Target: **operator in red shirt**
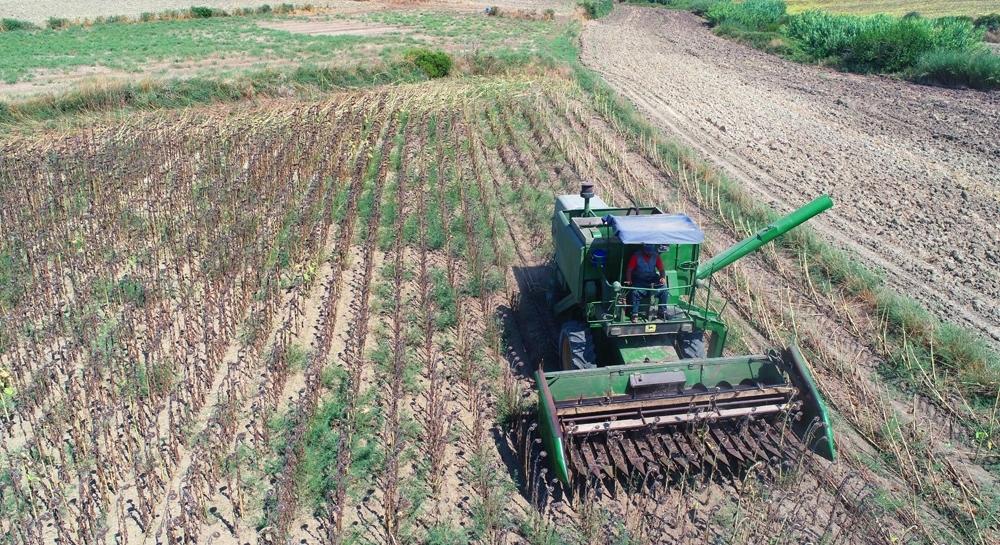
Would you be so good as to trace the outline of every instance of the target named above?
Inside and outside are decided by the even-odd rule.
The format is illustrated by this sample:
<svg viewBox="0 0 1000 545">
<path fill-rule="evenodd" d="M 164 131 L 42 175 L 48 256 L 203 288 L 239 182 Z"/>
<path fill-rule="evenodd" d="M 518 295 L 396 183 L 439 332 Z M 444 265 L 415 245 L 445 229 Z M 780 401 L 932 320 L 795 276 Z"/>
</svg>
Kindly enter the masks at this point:
<svg viewBox="0 0 1000 545">
<path fill-rule="evenodd" d="M 652 244 L 643 244 L 641 251 L 634 252 L 627 265 L 625 276 L 625 286 L 632 286 L 634 282 L 636 288 L 666 288 L 666 279 L 664 266 L 656 246 Z M 632 306 L 631 321 L 636 322 L 638 317 L 640 302 L 644 295 L 648 296 L 648 292 L 636 290 L 629 290 L 629 301 Z M 661 315 L 665 316 L 667 312 L 668 291 L 664 289 L 658 293 L 658 297 Z"/>
</svg>

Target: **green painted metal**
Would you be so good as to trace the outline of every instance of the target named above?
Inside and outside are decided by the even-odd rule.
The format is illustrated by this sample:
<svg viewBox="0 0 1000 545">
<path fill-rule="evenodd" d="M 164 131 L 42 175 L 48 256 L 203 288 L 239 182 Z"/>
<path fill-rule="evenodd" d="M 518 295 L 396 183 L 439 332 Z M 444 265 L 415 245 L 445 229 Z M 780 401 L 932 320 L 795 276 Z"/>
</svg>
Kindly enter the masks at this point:
<svg viewBox="0 0 1000 545">
<path fill-rule="evenodd" d="M 799 397 L 803 403 L 802 411 L 804 416 L 793 423 L 793 429 L 797 435 L 805 440 L 812 451 L 832 461 L 836 458 L 836 448 L 832 432 L 832 428 L 827 407 L 812 376 L 808 363 L 797 346 L 793 345 L 784 351 L 783 357 L 791 366 L 790 380 L 799 389 Z"/>
<path fill-rule="evenodd" d="M 698 267 L 697 272 L 697 278 L 701 280 L 707 279 L 711 275 L 763 246 L 813 217 L 832 207 L 834 201 L 827 195 L 822 195 L 788 215 L 770 224 L 753 235 L 729 248 Z"/>
<path fill-rule="evenodd" d="M 590 216 L 585 215 L 583 210 L 568 210 L 555 213 L 552 220 L 552 233 L 555 250 L 555 261 L 560 273 L 565 292 L 572 295 L 578 306 L 597 301 L 611 301 L 614 297 L 613 288 L 604 281 L 622 281 L 628 258 L 639 249 L 639 245 L 628 246 L 621 244 L 611 231 L 610 227 L 600 224 L 600 218 L 607 215 L 625 215 L 632 214 L 647 215 L 664 213 L 656 207 L 637 208 L 607 208 L 593 209 Z M 660 255 L 666 269 L 669 282 L 669 303 L 676 304 L 694 297 L 694 275 L 701 246 L 693 243 L 666 246 Z M 591 261 L 595 249 L 607 252 L 606 264 L 603 270 L 593 265 Z M 595 307 L 587 310 L 587 322 L 601 321 L 602 317 L 591 315 Z M 597 297 L 586 297 L 588 283 Z M 557 314 L 573 310 L 561 304 Z"/>
<path fill-rule="evenodd" d="M 620 364 L 638 364 L 650 362 L 666 362 L 679 359 L 678 358 L 672 346 L 664 345 L 658 339 L 654 338 L 624 339 L 619 342 L 617 353 L 620 357 Z"/>
<path fill-rule="evenodd" d="M 689 389 L 701 384 L 710 390 L 725 381 L 735 386 L 745 380 L 751 380 L 765 386 L 783 385 L 785 381 L 780 371 L 771 359 L 766 356 L 741 356 L 725 358 L 712 358 L 697 360 L 684 360 L 676 362 L 620 365 L 587 369 L 545 373 L 548 388 L 554 402 L 583 398 L 596 398 L 625 395 L 628 391 L 629 378 L 632 374 L 667 371 L 682 371 L 686 379 L 685 388 Z"/>
<path fill-rule="evenodd" d="M 563 434 L 556 412 L 557 402 L 596 399 L 611 401 L 628 393 L 629 377 L 636 373 L 651 373 L 669 371 L 682 371 L 686 379 L 684 389 L 688 391 L 710 391 L 724 383 L 736 385 L 747 379 L 763 387 L 793 384 L 799 391 L 798 397 L 802 402 L 802 418 L 791 422 L 792 431 L 815 453 L 832 461 L 837 457 L 828 411 L 811 375 L 807 362 L 797 347 L 793 345 L 781 352 L 779 360 L 766 355 L 760 355 L 702 359 L 663 364 L 639 364 L 546 373 L 540 369 L 535 376 L 539 389 L 539 402 L 538 409 L 540 433 L 558 478 L 569 485 L 570 479 Z"/>
<path fill-rule="evenodd" d="M 558 478 L 565 483 L 569 483 L 569 474 L 563 442 L 563 434 L 557 418 L 554 401 L 548 386 L 548 381 L 543 369 L 539 369 L 534 376 L 539 387 L 538 422 L 544 447 L 551 458 L 551 462 Z"/>
</svg>

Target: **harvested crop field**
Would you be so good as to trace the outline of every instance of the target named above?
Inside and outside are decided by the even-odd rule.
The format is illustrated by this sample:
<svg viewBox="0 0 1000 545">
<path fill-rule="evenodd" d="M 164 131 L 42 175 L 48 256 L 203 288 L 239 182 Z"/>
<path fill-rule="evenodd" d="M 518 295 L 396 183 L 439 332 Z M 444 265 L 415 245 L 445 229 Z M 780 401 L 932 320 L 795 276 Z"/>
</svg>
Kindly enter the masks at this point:
<svg viewBox="0 0 1000 545">
<path fill-rule="evenodd" d="M 724 180 L 693 149 L 720 165 L 759 199 L 787 211 L 829 189 L 837 207 L 812 222 L 824 238 L 885 269 L 889 284 L 988 333 L 995 330 L 996 248 L 997 142 L 989 139 L 997 96 L 918 87 L 784 63 L 714 37 L 691 15 L 617 5 L 609 19 L 586 23 L 583 58 L 662 127 L 668 138 L 644 128 L 638 115 L 576 64 L 505 65 L 475 44 L 509 45 L 518 32 L 530 47 L 575 50 L 576 22 L 540 20 L 537 1 L 513 0 L 531 12 L 487 18 L 456 2 L 463 14 L 384 9 L 380 4 L 350 23 L 302 17 L 293 23 L 306 32 L 402 29 L 447 37 L 498 63 L 481 66 L 458 54 L 452 75 L 419 83 L 251 95 L 182 108 L 119 109 L 110 106 L 21 125 L 15 118 L 0 139 L 0 460 L 0 542 L 4 545 L 546 544 L 1000 544 L 1000 467 L 996 375 L 954 368 L 878 313 L 871 294 L 832 280 L 837 268 L 807 251 L 801 229 L 713 274 L 706 300 L 718 302 L 730 331 L 725 355 L 764 354 L 793 342 L 800 346 L 830 410 L 837 460 L 812 455 L 786 428 L 790 422 L 751 414 L 725 422 L 696 422 L 662 434 L 641 430 L 576 436 L 566 444 L 576 465 L 571 485 L 558 481 L 540 439 L 534 371 L 559 369 L 558 327 L 551 310 L 553 196 L 578 193 L 585 182 L 614 207 L 652 206 L 689 215 L 705 233 L 701 259 L 717 256 L 770 221 L 736 211 Z M 905 259 L 920 254 L 936 278 Z M 947 241 L 946 257 L 920 237 Z M 932 198 L 944 210 L 927 213 Z"/>
<path fill-rule="evenodd" d="M 865 264 L 883 272 L 890 285 L 916 299 L 941 318 L 977 329 L 1000 344 L 1000 307 L 992 303 L 1000 296 L 1000 231 L 996 224 L 1000 211 L 1000 94 L 926 87 L 879 77 L 859 76 L 793 63 L 713 35 L 698 17 L 686 12 L 623 6 L 608 17 L 588 24 L 583 37 L 583 60 L 669 134 L 696 149 L 760 199 L 783 211 L 822 191 L 829 191 L 839 206 L 813 223 L 836 246 L 853 250 Z"/>
<path fill-rule="evenodd" d="M 729 299 L 742 350 L 762 352 L 796 329 L 835 414 L 841 461 L 829 464 L 778 440 L 763 446 L 758 465 L 736 470 L 725 452 L 678 475 L 663 465 L 563 489 L 547 470 L 524 409 L 533 397 L 530 371 L 552 358 L 552 330 L 542 310 L 552 197 L 592 180 L 611 203 L 645 202 L 689 213 L 707 230 L 713 254 L 747 233 L 714 214 L 714 197 L 698 189 L 694 171 L 665 163 L 587 106 L 580 90 L 565 80 L 513 78 L 434 83 L 338 94 L 319 102 L 274 101 L 141 116 L 80 131 L 7 140 L 0 164 L 4 225 L 13 226 L 4 239 L 15 289 L 6 293 L 1 366 L 10 370 L 18 395 L 4 416 L 0 487 L 4 511 L 0 527 L 11 543 L 368 543 L 677 542 L 783 543 L 988 542 L 997 538 L 997 515 L 979 507 L 995 500 L 996 478 L 983 467 L 991 460 L 969 447 L 965 421 L 928 400 L 903 396 L 877 381 L 879 328 L 838 295 L 814 290 L 796 258 L 771 248 L 719 273 L 718 288 Z M 947 424 L 927 430 L 927 419 Z"/>
</svg>

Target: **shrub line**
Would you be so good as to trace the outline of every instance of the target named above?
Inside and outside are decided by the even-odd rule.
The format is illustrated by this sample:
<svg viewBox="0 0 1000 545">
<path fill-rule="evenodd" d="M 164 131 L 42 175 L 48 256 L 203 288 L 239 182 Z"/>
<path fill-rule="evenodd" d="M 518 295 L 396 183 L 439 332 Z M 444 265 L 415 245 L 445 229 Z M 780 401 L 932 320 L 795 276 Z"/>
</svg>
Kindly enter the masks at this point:
<svg viewBox="0 0 1000 545">
<path fill-rule="evenodd" d="M 986 33 L 996 34 L 1000 25 L 1000 16 L 924 18 L 915 12 L 899 17 L 882 14 L 865 16 L 836 14 L 818 9 L 788 15 L 785 0 L 658 0 L 654 3 L 678 9 L 687 9 L 707 18 L 717 34 L 730 37 L 759 49 L 799 62 L 826 64 L 847 72 L 890 74 L 897 75 L 918 83 L 989 90 L 1000 88 L 1000 57 L 984 45 Z"/>
</svg>

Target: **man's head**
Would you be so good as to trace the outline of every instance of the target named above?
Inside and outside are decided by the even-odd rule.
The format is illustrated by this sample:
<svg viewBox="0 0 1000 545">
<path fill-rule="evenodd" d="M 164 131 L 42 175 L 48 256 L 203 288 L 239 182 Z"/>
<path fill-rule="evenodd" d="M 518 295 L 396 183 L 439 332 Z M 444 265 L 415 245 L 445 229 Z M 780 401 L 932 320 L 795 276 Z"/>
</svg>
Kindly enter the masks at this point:
<svg viewBox="0 0 1000 545">
<path fill-rule="evenodd" d="M 644 244 L 642 248 L 643 253 L 648 256 L 650 256 L 656 253 L 656 245 L 652 244 Z"/>
</svg>

